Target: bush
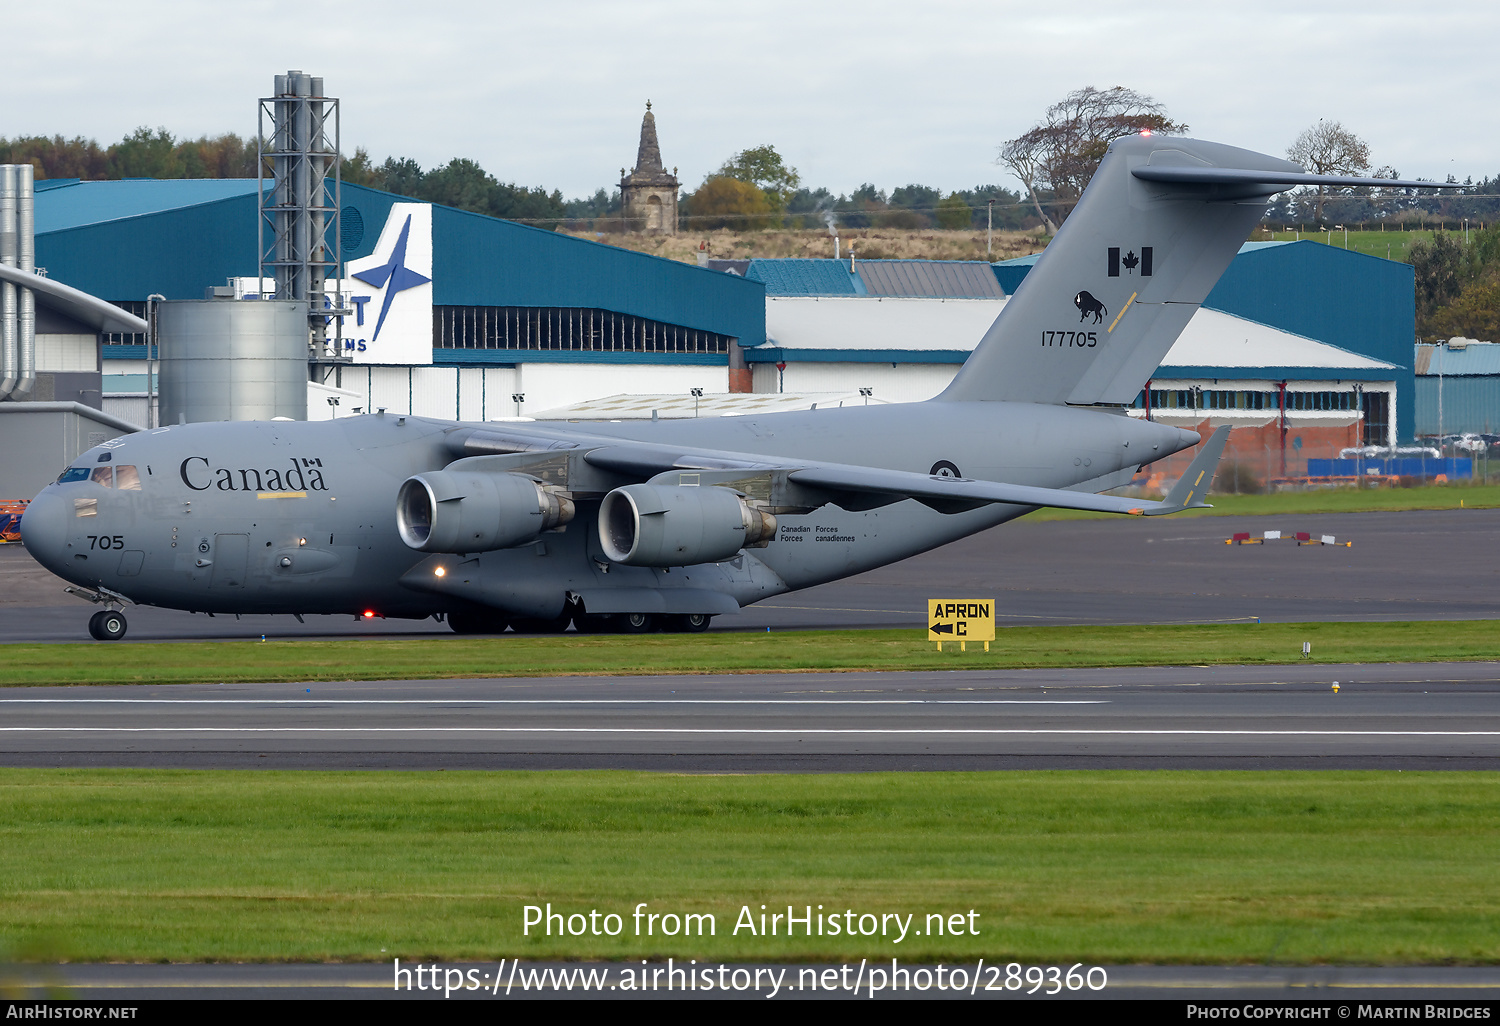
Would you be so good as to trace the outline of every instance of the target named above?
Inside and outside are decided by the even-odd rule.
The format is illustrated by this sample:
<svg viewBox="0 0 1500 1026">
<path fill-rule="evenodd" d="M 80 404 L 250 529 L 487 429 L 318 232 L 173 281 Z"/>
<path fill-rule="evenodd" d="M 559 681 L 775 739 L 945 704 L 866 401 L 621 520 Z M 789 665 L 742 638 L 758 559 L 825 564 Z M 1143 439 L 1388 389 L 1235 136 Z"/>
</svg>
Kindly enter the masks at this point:
<svg viewBox="0 0 1500 1026">
<path fill-rule="evenodd" d="M 1264 485 L 1249 464 L 1236 461 L 1224 461 L 1219 465 L 1211 490 L 1221 494 L 1229 493 L 1236 494 L 1261 494 L 1264 490 Z"/>
</svg>

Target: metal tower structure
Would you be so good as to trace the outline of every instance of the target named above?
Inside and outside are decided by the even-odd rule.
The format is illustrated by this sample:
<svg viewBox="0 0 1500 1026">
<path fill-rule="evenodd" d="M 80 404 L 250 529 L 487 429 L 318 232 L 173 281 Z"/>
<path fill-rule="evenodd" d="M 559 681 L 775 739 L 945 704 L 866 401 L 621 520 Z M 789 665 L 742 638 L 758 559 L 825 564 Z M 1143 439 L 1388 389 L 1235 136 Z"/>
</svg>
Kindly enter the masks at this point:
<svg viewBox="0 0 1500 1026">
<path fill-rule="evenodd" d="M 310 359 L 316 362 L 343 362 L 341 334 L 344 297 L 336 290 L 330 296 L 326 285 L 331 271 L 336 283 L 342 266 L 339 220 L 341 197 L 339 100 L 323 96 L 323 79 L 294 70 L 274 78 L 274 96 L 260 99 L 258 115 L 259 271 L 261 279 L 275 278 L 274 299 L 306 301 L 309 311 Z"/>
</svg>

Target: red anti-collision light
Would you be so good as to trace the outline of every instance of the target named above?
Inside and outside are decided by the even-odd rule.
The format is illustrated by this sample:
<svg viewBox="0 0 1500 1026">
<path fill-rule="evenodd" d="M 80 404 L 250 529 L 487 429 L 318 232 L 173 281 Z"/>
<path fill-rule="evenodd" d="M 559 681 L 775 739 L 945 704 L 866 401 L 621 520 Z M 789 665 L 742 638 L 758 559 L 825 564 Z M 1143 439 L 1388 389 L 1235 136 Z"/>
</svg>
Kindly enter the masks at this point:
<svg viewBox="0 0 1500 1026">
<path fill-rule="evenodd" d="M 372 618 L 376 615 L 374 611 L 370 610 L 366 610 L 363 614 L 364 618 L 368 619 Z"/>
</svg>

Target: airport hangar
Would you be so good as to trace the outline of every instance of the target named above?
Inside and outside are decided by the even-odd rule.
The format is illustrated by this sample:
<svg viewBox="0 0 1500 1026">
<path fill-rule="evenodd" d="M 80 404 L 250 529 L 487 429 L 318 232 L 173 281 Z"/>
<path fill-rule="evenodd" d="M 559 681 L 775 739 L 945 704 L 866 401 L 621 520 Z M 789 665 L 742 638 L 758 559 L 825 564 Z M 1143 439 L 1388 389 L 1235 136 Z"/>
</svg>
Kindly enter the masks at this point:
<svg viewBox="0 0 1500 1026">
<path fill-rule="evenodd" d="M 343 327 L 342 360 L 313 366 L 308 416 L 321 418 L 380 408 L 426 416 L 479 420 L 510 416 L 614 392 L 724 392 L 739 346 L 760 344 L 764 329 L 764 290 L 760 284 L 671 261 L 519 224 L 347 184 L 342 187 L 340 242 L 351 275 L 364 265 L 388 266 L 399 244 L 404 265 L 424 282 L 385 295 L 348 277 L 357 305 Z M 256 180 L 140 180 L 100 182 L 57 180 L 36 182 L 36 253 L 48 276 L 144 316 L 147 296 L 201 300 L 211 288 L 232 286 L 237 296 L 258 294 Z M 87 404 L 142 427 L 148 425 L 148 370 L 144 335 L 103 335 L 97 398 Z"/>
<path fill-rule="evenodd" d="M 633 394 L 797 393 L 799 406 L 868 389 L 877 402 L 927 399 L 944 387 L 1037 258 L 1004 262 L 783 260 L 715 261 L 703 268 L 347 184 L 340 204 L 343 254 L 349 268 L 390 265 L 403 225 L 408 231 L 403 260 L 424 282 L 388 297 L 367 294 L 344 329 L 343 362 L 313 365 L 307 416 L 326 417 L 382 408 L 426 416 L 478 420 L 530 415 L 564 406 L 575 417 L 623 416 L 590 406 L 602 397 Z M 1237 425 L 1230 455 L 1264 467 L 1265 477 L 1299 473 L 1308 456 L 1333 456 L 1343 447 L 1412 437 L 1414 303 L 1411 267 L 1313 242 L 1246 244 L 1151 383 L 1151 417 L 1194 426 Z M 252 180 L 38 181 L 35 249 L 48 276 L 141 315 L 148 295 L 193 299 L 229 282 L 240 296 L 257 293 L 256 182 Z M 69 351 L 68 398 L 104 412 L 110 422 L 147 426 L 152 399 L 143 335 L 101 334 L 97 361 Z M 639 415 L 696 415 L 701 405 L 637 404 Z M 718 403 L 711 412 L 735 412 L 734 404 Z M 39 335 L 39 353 L 57 346 Z"/>
</svg>

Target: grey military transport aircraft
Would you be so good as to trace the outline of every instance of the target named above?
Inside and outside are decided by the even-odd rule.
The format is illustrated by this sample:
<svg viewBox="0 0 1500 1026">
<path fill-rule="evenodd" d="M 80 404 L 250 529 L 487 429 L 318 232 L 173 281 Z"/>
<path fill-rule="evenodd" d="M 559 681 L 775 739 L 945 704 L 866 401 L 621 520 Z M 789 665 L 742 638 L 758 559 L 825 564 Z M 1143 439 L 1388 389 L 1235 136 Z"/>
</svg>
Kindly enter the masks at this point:
<svg viewBox="0 0 1500 1026">
<path fill-rule="evenodd" d="M 83 454 L 32 502 L 20 526 L 27 551 L 102 608 L 89 622 L 92 637 L 117 640 L 126 633 L 125 604 L 145 604 L 210 613 L 348 613 L 364 617 L 443 618 L 458 633 L 583 630 L 704 630 L 715 617 L 768 597 L 868 571 L 1047 507 L 1157 516 L 1201 505 L 1226 439 L 1221 427 L 1162 502 L 1094 494 L 1129 480 L 1136 468 L 1198 444 L 1198 434 L 1125 415 L 1132 402 L 1279 190 L 1300 185 L 1434 185 L 1304 174 L 1298 165 L 1242 149 L 1184 138 L 1132 136 L 1115 140 L 1076 208 L 945 392 L 926 402 L 698 420 L 599 424 L 465 423 L 377 413 L 325 422 L 198 423 L 165 427 L 112 440 Z"/>
</svg>

